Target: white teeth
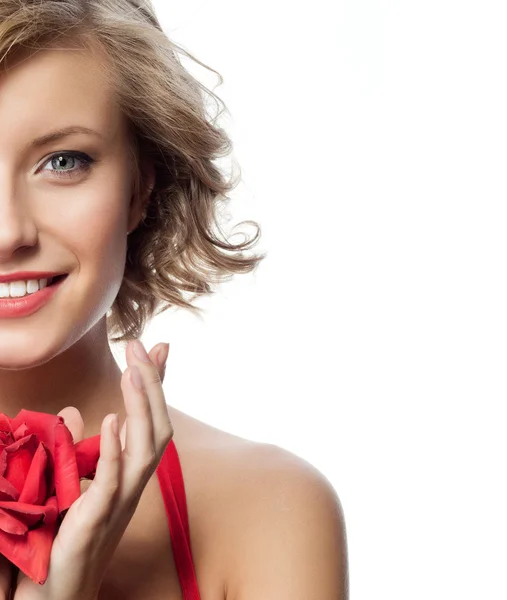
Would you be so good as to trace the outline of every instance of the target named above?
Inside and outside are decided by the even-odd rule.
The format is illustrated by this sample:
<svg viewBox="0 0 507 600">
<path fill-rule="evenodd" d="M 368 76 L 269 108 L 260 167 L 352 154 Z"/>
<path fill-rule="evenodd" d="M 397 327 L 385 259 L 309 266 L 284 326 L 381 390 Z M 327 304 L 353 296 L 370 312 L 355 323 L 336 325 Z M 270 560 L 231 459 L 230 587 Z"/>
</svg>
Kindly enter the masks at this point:
<svg viewBox="0 0 507 600">
<path fill-rule="evenodd" d="M 7 283 L 0 283 L 0 298 L 14 297 L 22 297 L 28 294 L 34 293 L 46 287 L 48 280 L 46 279 L 42 279 L 38 280 L 18 281 Z"/>
</svg>

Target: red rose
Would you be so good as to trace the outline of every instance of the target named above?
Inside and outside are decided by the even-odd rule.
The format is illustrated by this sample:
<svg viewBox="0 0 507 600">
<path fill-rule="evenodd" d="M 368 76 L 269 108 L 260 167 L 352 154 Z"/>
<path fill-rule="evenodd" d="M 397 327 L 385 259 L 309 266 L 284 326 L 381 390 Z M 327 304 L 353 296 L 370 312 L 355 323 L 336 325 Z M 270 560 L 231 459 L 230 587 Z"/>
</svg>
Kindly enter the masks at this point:
<svg viewBox="0 0 507 600">
<path fill-rule="evenodd" d="M 47 577 L 52 544 L 63 514 L 80 495 L 80 478 L 94 479 L 100 448 L 100 435 L 91 437 L 74 444 L 73 438 L 62 417 L 23 409 L 13 420 L 0 412 L 0 553 L 37 583 L 43 584 Z"/>
</svg>

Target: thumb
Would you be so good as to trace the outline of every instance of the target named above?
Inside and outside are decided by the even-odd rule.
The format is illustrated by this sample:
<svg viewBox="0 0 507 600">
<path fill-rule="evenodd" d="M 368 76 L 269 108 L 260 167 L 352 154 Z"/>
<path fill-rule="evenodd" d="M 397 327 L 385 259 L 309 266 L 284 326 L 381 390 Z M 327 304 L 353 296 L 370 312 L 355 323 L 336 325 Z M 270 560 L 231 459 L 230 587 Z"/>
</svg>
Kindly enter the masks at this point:
<svg viewBox="0 0 507 600">
<path fill-rule="evenodd" d="M 76 443 L 84 439 L 84 422 L 81 415 L 79 410 L 77 408 L 72 406 L 68 406 L 63 409 L 57 413 L 57 415 L 63 417 L 65 424 L 70 431 L 72 435 L 74 443 Z"/>
</svg>

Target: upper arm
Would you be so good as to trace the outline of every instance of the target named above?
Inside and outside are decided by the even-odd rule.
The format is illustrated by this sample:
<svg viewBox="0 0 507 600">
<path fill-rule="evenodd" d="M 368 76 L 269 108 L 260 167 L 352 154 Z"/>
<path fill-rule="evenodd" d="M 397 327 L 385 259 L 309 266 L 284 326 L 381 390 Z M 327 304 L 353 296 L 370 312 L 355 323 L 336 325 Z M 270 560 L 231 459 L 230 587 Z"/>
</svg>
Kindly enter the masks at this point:
<svg viewBox="0 0 507 600">
<path fill-rule="evenodd" d="M 231 550 L 226 599 L 234 600 L 348 600 L 348 571 L 345 526 L 341 505 L 335 490 L 324 476 L 308 463 L 287 451 L 272 445 L 265 445 L 256 454 L 256 466 L 252 463 L 243 475 L 238 491 L 234 495 L 236 504 L 230 521 L 234 531 L 230 546 Z"/>
</svg>

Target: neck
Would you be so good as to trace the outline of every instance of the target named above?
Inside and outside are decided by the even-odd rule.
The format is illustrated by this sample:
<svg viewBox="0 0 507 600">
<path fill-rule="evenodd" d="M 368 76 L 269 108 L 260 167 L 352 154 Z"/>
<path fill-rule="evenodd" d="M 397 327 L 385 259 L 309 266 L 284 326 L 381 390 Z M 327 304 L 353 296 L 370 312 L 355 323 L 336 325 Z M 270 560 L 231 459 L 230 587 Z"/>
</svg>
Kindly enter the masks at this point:
<svg viewBox="0 0 507 600">
<path fill-rule="evenodd" d="M 104 318 L 98 323 L 78 341 L 62 352 L 42 364 L 23 368 L 23 359 L 17 359 L 17 366 L 13 368 L 12 353 L 0 350 L 0 411 L 13 419 L 21 409 L 56 414 L 62 409 L 68 406 L 75 406 L 80 412 L 85 425 L 84 438 L 99 434 L 102 420 L 109 413 L 118 411 L 121 425 L 125 416 L 120 382 L 122 373 L 110 350 Z M 1 365 L 12 365 L 7 368 Z"/>
</svg>

